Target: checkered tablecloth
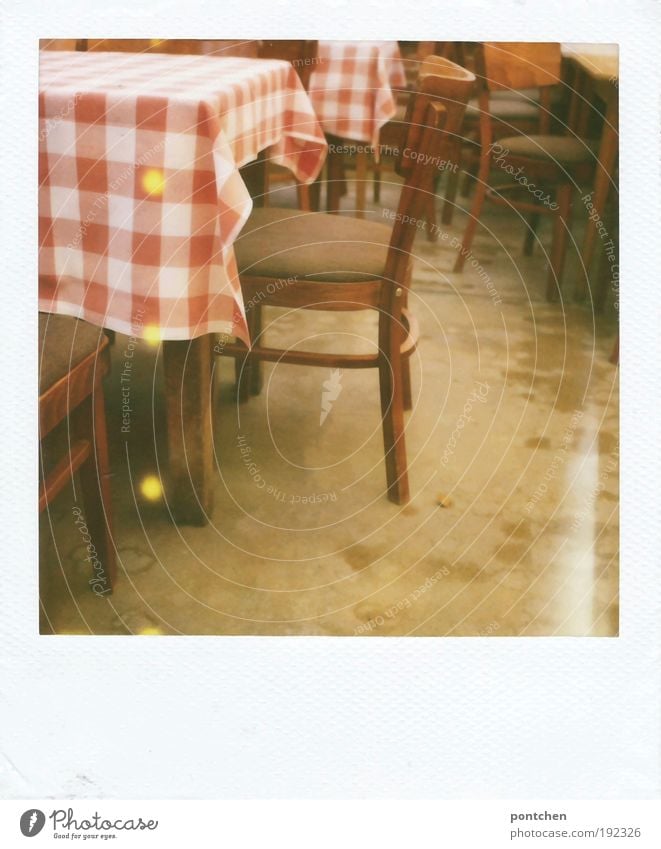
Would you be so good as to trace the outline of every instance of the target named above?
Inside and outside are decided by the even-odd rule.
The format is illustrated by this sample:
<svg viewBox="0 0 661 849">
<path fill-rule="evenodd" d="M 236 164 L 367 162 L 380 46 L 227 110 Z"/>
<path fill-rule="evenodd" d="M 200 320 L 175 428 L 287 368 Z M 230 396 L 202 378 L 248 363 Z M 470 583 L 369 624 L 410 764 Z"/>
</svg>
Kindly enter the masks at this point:
<svg viewBox="0 0 661 849">
<path fill-rule="evenodd" d="M 326 132 L 343 138 L 370 143 L 377 149 L 380 128 L 395 115 L 396 108 L 393 89 L 406 88 L 406 74 L 397 42 L 360 42 L 320 41 L 318 53 L 318 62 L 311 76 L 309 91 L 318 119 Z"/>
<path fill-rule="evenodd" d="M 292 65 L 279 61 L 157 54 L 42 52 L 40 56 L 39 201 L 40 239 L 39 308 L 44 311 L 78 316 L 98 325 L 132 335 L 147 333 L 162 339 L 191 339 L 207 333 L 230 333 L 248 341 L 244 309 L 232 245 L 251 211 L 251 199 L 238 170 L 268 147 L 270 159 L 289 168 L 300 182 L 313 181 L 322 167 L 327 145 L 309 100 Z"/>
</svg>

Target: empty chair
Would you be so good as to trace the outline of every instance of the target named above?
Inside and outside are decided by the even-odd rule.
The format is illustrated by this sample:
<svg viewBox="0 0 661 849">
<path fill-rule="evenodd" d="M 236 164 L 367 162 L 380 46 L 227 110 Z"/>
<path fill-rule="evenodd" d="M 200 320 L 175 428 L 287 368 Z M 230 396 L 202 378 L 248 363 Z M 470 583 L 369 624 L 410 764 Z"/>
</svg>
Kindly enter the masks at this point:
<svg viewBox="0 0 661 849">
<path fill-rule="evenodd" d="M 494 138 L 494 120 L 491 112 L 492 92 L 536 88 L 540 90 L 540 107 L 548 113 L 550 106 L 550 90 L 560 82 L 561 52 L 559 43 L 502 43 L 481 44 L 476 55 L 478 85 L 480 166 L 475 182 L 475 193 L 454 271 L 461 271 L 471 250 L 485 198 L 530 214 L 530 231 L 526 238 L 525 251 L 530 251 L 538 215 L 547 214 L 555 216 L 552 245 L 547 282 L 547 298 L 552 299 L 560 288 L 566 252 L 567 237 L 570 224 L 572 188 L 592 178 L 595 165 L 593 149 L 589 143 L 572 135 L 553 135 L 549 133 L 520 134 Z M 489 186 L 490 173 L 495 169 L 514 177 L 510 184 L 493 189 Z"/>
<path fill-rule="evenodd" d="M 436 165 L 447 147 L 449 130 L 461 123 L 462 114 L 475 79 L 471 73 L 440 57 L 431 57 L 421 68 L 418 91 L 411 96 L 407 116 L 407 135 L 398 164 L 398 172 L 405 177 L 393 226 L 342 216 L 277 209 L 254 209 L 235 246 L 252 341 L 250 352 L 241 342 L 222 346 L 219 352 L 237 357 L 241 365 L 241 379 L 255 392 L 260 391 L 255 364 L 261 360 L 336 368 L 378 368 L 388 497 L 400 505 L 410 498 L 404 436 L 404 409 L 412 406 L 408 360 L 417 343 L 417 326 L 406 305 L 410 281 L 412 244 L 433 187 Z M 286 308 L 336 311 L 375 310 L 378 314 L 378 353 L 354 355 L 345 353 L 333 354 L 268 347 L 261 329 L 261 307 L 266 305 Z"/>
</svg>

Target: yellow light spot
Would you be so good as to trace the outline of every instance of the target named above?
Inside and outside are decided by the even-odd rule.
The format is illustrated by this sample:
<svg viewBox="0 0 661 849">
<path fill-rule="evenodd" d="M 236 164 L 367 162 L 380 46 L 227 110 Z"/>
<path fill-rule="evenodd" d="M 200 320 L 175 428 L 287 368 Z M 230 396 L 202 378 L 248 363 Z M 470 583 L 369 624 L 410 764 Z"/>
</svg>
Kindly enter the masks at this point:
<svg viewBox="0 0 661 849">
<path fill-rule="evenodd" d="M 156 635 L 161 635 L 162 633 L 161 629 L 155 626 L 151 626 L 140 629 L 137 633 L 140 635 L 145 635 L 149 636 Z"/>
<path fill-rule="evenodd" d="M 150 47 L 157 47 L 162 44 L 164 40 L 162 39 L 150 39 Z"/>
<path fill-rule="evenodd" d="M 148 325 L 144 327 L 143 333 L 143 337 L 145 341 L 148 345 L 156 347 L 160 342 L 160 330 L 158 326 L 154 325 Z"/>
<path fill-rule="evenodd" d="M 142 178 L 142 185 L 144 190 L 151 195 L 162 195 L 165 184 L 165 178 L 163 172 L 159 169 L 149 169 L 144 174 Z"/>
<path fill-rule="evenodd" d="M 144 498 L 150 501 L 157 501 L 162 497 L 163 491 L 161 481 L 155 475 L 149 475 L 143 479 L 140 485 L 140 491 Z"/>
</svg>

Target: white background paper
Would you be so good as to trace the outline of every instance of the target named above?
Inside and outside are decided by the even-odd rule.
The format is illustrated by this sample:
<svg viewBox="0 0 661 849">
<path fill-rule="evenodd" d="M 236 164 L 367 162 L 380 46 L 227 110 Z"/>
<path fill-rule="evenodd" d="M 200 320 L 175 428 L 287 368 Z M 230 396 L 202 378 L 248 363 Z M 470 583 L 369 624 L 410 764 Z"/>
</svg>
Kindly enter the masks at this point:
<svg viewBox="0 0 661 849">
<path fill-rule="evenodd" d="M 4 3 L 2 15 L 2 326 L 3 363 L 2 444 L 2 611 L 0 794 L 5 797 L 239 798 L 243 797 L 558 798 L 650 798 L 659 796 L 661 714 L 659 552 L 659 306 L 661 287 L 659 247 L 659 3 L 649 2 L 570 4 L 565 2 L 373 3 L 272 0 L 261 3 L 162 3 L 38 2 Z M 622 434 L 621 637 L 613 639 L 521 638 L 226 638 L 38 637 L 36 357 L 37 275 L 37 99 L 38 37 L 307 37 L 618 42 L 621 47 L 621 204 Z"/>
</svg>

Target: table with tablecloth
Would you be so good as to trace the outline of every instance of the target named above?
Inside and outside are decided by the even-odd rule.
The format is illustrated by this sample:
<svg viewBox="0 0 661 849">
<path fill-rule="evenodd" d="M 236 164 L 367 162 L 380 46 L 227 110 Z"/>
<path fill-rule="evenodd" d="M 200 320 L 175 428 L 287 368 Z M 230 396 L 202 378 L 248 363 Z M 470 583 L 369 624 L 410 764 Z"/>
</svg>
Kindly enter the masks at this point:
<svg viewBox="0 0 661 849">
<path fill-rule="evenodd" d="M 309 99 L 292 65 L 283 61 L 158 54 L 41 52 L 40 56 L 39 199 L 40 253 L 39 309 L 43 311 L 71 315 L 119 332 L 163 340 L 168 417 L 168 439 L 174 512 L 184 521 L 204 521 L 211 506 L 210 376 L 213 333 L 231 334 L 248 342 L 244 308 L 232 245 L 249 215 L 252 200 L 238 169 L 269 148 L 269 159 L 289 168 L 298 181 L 310 182 L 320 173 L 327 145 Z"/>
<path fill-rule="evenodd" d="M 378 161 L 380 129 L 396 114 L 396 91 L 406 89 L 406 72 L 397 41 L 372 41 L 358 42 L 336 41 L 319 41 L 317 63 L 310 78 L 309 93 L 319 121 L 329 140 L 330 154 L 328 161 L 328 209 L 337 211 L 343 184 L 342 170 L 343 152 L 356 154 L 357 171 L 358 209 L 364 207 L 365 174 L 368 154 L 373 155 Z"/>
</svg>

